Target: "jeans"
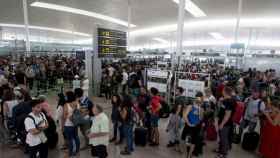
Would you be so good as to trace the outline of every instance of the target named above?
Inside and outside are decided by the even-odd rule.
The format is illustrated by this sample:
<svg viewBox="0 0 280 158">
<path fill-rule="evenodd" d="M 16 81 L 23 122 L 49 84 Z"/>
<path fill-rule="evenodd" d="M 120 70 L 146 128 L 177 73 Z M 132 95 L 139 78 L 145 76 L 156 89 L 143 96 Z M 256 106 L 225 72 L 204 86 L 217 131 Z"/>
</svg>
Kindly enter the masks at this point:
<svg viewBox="0 0 280 158">
<path fill-rule="evenodd" d="M 75 155 L 79 152 L 80 146 L 80 142 L 78 134 L 78 130 L 77 127 L 71 126 L 65 126 L 64 129 L 64 133 L 65 131 L 66 138 L 68 142 L 69 156 L 77 156 Z"/>
<path fill-rule="evenodd" d="M 47 158 L 48 156 L 48 147 L 46 143 L 42 143 L 44 144 L 40 144 L 35 146 L 29 147 L 29 157 L 32 158 L 37 158 L 37 154 L 39 151 L 39 157 L 42 158 Z"/>
<path fill-rule="evenodd" d="M 220 154 L 225 155 L 227 155 L 229 150 L 230 150 L 231 146 L 231 135 L 229 134 L 233 133 L 230 131 L 232 131 L 232 127 L 230 126 L 225 126 L 220 130 L 219 131 L 219 135 L 220 139 L 219 144 L 219 150 Z"/>
<path fill-rule="evenodd" d="M 120 125 L 121 123 L 117 121 L 114 121 L 113 123 L 114 133 L 113 138 L 117 138 L 118 134 L 118 130 L 119 131 L 119 135 L 120 137 L 119 141 L 122 142 L 124 136 L 123 132 L 124 134 L 123 129 L 123 125 Z"/>
<path fill-rule="evenodd" d="M 129 152 L 133 152 L 134 148 L 133 150 L 133 125 L 130 125 L 126 124 L 124 125 L 123 126 L 124 132 L 127 143 L 127 151 Z"/>
</svg>

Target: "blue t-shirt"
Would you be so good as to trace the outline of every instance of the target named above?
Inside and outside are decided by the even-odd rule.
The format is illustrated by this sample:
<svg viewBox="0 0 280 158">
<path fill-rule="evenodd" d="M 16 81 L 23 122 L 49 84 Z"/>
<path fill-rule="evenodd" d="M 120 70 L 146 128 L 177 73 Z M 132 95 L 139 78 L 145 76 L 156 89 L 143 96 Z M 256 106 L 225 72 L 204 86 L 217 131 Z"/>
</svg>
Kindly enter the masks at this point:
<svg viewBox="0 0 280 158">
<path fill-rule="evenodd" d="M 200 111 L 199 113 L 200 110 L 198 106 L 192 106 L 192 108 L 188 115 L 188 119 L 191 125 L 195 126 L 199 124 L 200 122 L 200 113 L 199 115 Z"/>
</svg>

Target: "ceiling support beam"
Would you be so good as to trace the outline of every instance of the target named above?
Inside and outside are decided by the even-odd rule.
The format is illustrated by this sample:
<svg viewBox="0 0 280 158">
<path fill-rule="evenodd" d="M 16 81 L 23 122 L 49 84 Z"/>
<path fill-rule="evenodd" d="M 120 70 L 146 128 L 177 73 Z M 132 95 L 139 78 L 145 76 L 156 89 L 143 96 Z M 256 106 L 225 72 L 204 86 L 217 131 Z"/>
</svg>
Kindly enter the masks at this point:
<svg viewBox="0 0 280 158">
<path fill-rule="evenodd" d="M 182 55 L 183 45 L 183 40 L 184 28 L 184 24 L 185 8 L 186 0 L 180 0 L 179 3 L 178 19 L 177 24 L 177 35 L 176 39 L 177 43 L 175 56 L 174 54 L 173 56 L 172 65 L 173 69 L 175 68 L 175 64 L 178 64 L 179 68 L 180 66 L 180 61 L 179 57 Z"/>
<path fill-rule="evenodd" d="M 27 0 L 22 0 L 23 2 L 23 8 L 24 22 L 25 28 L 26 44 L 26 51 L 29 52 L 31 51 L 30 40 L 30 35 L 29 24 L 28 15 Z"/>
<path fill-rule="evenodd" d="M 240 21 L 242 13 L 242 10 L 243 0 L 238 0 L 238 12 L 236 21 L 235 36 L 235 43 L 238 43 L 239 38 L 240 26 Z"/>
<path fill-rule="evenodd" d="M 131 43 L 130 40 L 131 42 L 130 38 L 131 24 L 131 16 L 132 12 L 131 1 L 133 0 L 128 0 L 128 22 L 127 37 L 127 50 L 130 50 L 130 45 Z"/>
</svg>

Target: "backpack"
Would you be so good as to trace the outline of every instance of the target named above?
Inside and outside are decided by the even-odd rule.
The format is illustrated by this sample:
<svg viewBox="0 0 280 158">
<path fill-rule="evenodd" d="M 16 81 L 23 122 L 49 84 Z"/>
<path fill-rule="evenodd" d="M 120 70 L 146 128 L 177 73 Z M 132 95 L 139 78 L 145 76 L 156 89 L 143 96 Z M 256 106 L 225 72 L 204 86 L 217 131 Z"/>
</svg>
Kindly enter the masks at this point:
<svg viewBox="0 0 280 158">
<path fill-rule="evenodd" d="M 232 120 L 234 123 L 239 125 L 243 116 L 243 115 L 245 111 L 245 106 L 243 102 L 236 102 L 235 107 L 235 111 L 232 117 Z"/>
<path fill-rule="evenodd" d="M 75 109 L 73 112 L 72 117 L 71 115 L 70 119 L 74 125 L 75 126 L 77 127 L 78 126 L 82 125 L 84 122 L 84 118 L 81 113 L 78 109 Z"/>
<path fill-rule="evenodd" d="M 44 133 L 47 139 L 47 143 L 49 148 L 52 149 L 53 149 L 57 146 L 58 140 L 58 133 L 56 131 L 56 124 L 54 120 L 50 117 L 46 115 L 45 114 L 46 120 L 44 121 L 47 121 L 49 125 L 47 129 L 44 130 Z M 36 128 L 38 128 L 38 126 L 35 121 L 34 117 L 30 116 L 32 115 L 27 115 L 26 118 L 30 118 L 33 122 L 34 123 Z M 40 113 L 40 115 L 44 120 L 44 117 L 43 113 Z"/>
<path fill-rule="evenodd" d="M 26 77 L 29 78 L 34 78 L 36 76 L 35 72 L 31 66 L 27 67 L 27 68 L 25 72 Z"/>
</svg>

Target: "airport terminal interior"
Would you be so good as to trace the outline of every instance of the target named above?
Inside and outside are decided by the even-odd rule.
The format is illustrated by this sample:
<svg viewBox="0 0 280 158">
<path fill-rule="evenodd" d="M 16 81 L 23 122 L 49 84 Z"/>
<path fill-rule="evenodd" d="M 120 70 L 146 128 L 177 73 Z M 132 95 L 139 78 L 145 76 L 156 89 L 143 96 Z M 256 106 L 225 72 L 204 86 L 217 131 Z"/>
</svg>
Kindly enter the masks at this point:
<svg viewBox="0 0 280 158">
<path fill-rule="evenodd" d="M 145 158 L 280 158 L 280 0 L 0 0 L 0 158 L 9 158 Z"/>
</svg>

